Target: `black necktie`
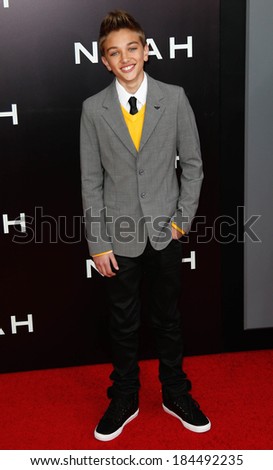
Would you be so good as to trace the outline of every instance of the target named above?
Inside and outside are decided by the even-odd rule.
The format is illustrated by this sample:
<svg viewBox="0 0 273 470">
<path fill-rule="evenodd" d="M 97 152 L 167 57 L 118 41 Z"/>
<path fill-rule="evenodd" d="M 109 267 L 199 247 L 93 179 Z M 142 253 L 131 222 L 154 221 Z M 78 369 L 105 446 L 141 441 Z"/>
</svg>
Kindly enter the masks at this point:
<svg viewBox="0 0 273 470">
<path fill-rule="evenodd" d="M 136 104 L 137 100 L 136 97 L 132 96 L 128 101 L 130 105 L 130 114 L 135 115 L 135 114 L 139 112 L 138 111 Z"/>
</svg>

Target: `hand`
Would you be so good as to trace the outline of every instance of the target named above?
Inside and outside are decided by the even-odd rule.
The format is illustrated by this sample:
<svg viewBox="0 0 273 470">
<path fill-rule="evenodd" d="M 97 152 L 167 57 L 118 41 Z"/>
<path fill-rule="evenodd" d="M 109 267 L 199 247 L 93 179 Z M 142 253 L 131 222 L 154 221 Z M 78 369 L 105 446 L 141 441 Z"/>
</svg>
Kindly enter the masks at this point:
<svg viewBox="0 0 273 470">
<path fill-rule="evenodd" d="M 117 270 L 119 269 L 118 264 L 115 257 L 113 253 L 112 252 L 106 254 L 94 257 L 93 260 L 96 266 L 96 267 L 100 273 L 107 277 L 112 277 L 116 275 L 116 273 L 112 271 L 111 262 L 113 267 L 113 268 Z"/>
<path fill-rule="evenodd" d="M 183 235 L 183 234 L 172 226 L 171 228 L 172 230 L 172 238 L 177 240 L 180 239 Z"/>
</svg>

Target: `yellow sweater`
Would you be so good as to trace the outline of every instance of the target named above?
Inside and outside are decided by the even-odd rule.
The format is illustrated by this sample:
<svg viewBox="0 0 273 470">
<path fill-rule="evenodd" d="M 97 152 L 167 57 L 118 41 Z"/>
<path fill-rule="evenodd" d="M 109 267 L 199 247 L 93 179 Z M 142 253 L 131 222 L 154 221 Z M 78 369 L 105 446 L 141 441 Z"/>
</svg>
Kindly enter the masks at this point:
<svg viewBox="0 0 273 470">
<path fill-rule="evenodd" d="M 140 110 L 139 112 L 134 115 L 131 115 L 125 108 L 121 106 L 121 109 L 132 140 L 137 150 L 139 150 L 143 127 L 146 105 L 144 105 Z"/>
</svg>

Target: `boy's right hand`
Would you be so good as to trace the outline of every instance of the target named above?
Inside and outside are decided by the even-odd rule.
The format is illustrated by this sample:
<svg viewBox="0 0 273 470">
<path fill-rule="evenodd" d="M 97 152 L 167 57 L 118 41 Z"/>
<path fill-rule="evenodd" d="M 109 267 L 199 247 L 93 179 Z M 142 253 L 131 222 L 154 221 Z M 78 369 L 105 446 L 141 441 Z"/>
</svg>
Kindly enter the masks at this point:
<svg viewBox="0 0 273 470">
<path fill-rule="evenodd" d="M 96 266 L 96 267 L 101 274 L 107 277 L 112 277 L 116 275 L 116 274 L 112 269 L 113 267 L 116 271 L 117 270 L 119 269 L 118 264 L 114 255 L 115 254 L 111 252 L 106 254 L 94 257 L 93 260 Z"/>
</svg>

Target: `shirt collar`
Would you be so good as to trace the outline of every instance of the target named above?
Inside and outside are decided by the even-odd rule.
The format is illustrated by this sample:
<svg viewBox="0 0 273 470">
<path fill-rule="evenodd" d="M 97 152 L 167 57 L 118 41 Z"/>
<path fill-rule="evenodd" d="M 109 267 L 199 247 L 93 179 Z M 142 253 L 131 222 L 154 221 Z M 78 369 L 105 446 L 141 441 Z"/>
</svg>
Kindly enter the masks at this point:
<svg viewBox="0 0 273 470">
<path fill-rule="evenodd" d="M 129 110 L 130 107 L 128 101 L 131 96 L 135 96 L 137 99 L 137 106 L 139 111 L 146 103 L 147 92 L 148 86 L 148 82 L 146 73 L 144 71 L 144 78 L 139 88 L 138 89 L 133 95 L 127 92 L 123 86 L 119 83 L 117 79 L 116 80 L 116 87 L 120 103 L 125 109 Z"/>
</svg>

